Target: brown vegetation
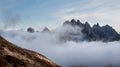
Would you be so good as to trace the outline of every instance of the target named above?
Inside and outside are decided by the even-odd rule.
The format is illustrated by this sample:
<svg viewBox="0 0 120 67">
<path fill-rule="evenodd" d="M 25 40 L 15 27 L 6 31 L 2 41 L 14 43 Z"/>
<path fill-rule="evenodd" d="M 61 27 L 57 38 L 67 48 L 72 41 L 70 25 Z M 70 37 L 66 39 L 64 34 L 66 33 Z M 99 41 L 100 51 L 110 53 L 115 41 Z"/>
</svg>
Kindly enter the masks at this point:
<svg viewBox="0 0 120 67">
<path fill-rule="evenodd" d="M 15 45 L 9 42 L 0 36 L 0 67 L 61 67 L 44 56 L 40 54 L 33 51 L 22 48 Z"/>
</svg>

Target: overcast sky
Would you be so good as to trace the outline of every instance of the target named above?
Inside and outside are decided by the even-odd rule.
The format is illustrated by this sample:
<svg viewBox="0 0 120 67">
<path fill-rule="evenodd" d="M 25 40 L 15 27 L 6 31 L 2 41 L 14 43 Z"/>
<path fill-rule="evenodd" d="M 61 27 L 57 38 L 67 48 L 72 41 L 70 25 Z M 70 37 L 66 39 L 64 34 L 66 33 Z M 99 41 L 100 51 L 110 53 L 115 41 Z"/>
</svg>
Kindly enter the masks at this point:
<svg viewBox="0 0 120 67">
<path fill-rule="evenodd" d="M 69 20 L 73 18 L 78 19 L 83 22 L 87 21 L 92 25 L 98 22 L 101 25 L 109 24 L 110 25 L 118 31 L 120 32 L 120 0 L 0 0 L 0 28 L 2 28 L 6 22 L 7 19 L 7 23 L 9 23 L 8 20 L 13 19 L 11 20 L 18 24 L 15 24 L 12 26 L 16 25 L 16 28 L 23 28 L 31 26 L 38 28 L 37 27 L 41 28 L 45 26 L 47 26 L 52 29 L 62 25 L 62 24 L 65 20 Z M 18 20 L 12 20 L 14 19 L 20 19 Z"/>
</svg>

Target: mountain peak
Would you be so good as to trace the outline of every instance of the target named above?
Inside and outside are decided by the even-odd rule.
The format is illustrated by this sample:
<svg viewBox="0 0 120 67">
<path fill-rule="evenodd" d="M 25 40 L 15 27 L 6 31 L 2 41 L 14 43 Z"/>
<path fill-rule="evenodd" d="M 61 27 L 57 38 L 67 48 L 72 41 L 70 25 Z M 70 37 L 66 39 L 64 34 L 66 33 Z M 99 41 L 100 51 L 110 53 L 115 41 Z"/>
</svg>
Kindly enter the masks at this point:
<svg viewBox="0 0 120 67">
<path fill-rule="evenodd" d="M 45 26 L 42 32 L 50 32 L 50 30 L 46 27 Z"/>
<path fill-rule="evenodd" d="M 71 22 L 75 23 L 77 21 L 74 19 L 72 19 Z"/>
<path fill-rule="evenodd" d="M 99 26 L 99 23 L 97 23 L 97 26 Z"/>
<path fill-rule="evenodd" d="M 90 24 L 86 21 L 85 24 L 86 27 L 90 27 L 91 28 Z"/>
<path fill-rule="evenodd" d="M 74 19 L 70 20 L 72 21 L 66 20 L 68 21 L 65 21 L 63 25 L 68 25 L 77 26 L 81 26 L 82 28 L 83 24 L 79 21 L 81 20 L 77 20 L 77 21 Z"/>
<path fill-rule="evenodd" d="M 120 35 L 114 30 L 116 29 L 114 29 L 110 26 L 109 25 L 101 26 L 100 27 L 99 23 L 95 24 L 91 27 L 91 26 L 88 22 L 82 23 L 78 20 L 77 21 L 74 19 L 73 18 L 70 22 L 68 21 L 67 21 L 63 24 L 68 24 L 74 27 L 75 26 L 77 26 L 81 28 L 82 26 L 82 31 L 81 31 L 85 36 L 84 35 L 84 40 L 93 41 L 93 40 L 97 40 L 110 41 L 115 41 L 120 40 Z"/>
<path fill-rule="evenodd" d="M 79 21 L 81 20 L 77 20 L 76 24 L 81 27 L 83 27 L 83 24 Z"/>
</svg>

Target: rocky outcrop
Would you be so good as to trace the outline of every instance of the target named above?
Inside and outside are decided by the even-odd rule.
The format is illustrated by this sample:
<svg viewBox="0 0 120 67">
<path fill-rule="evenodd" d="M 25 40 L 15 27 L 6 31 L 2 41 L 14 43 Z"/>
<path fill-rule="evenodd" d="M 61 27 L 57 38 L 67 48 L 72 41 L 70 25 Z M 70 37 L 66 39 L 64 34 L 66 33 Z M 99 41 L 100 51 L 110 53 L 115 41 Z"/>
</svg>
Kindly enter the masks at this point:
<svg viewBox="0 0 120 67">
<path fill-rule="evenodd" d="M 110 26 L 109 25 L 101 26 L 100 27 L 99 23 L 93 25 L 93 27 L 91 27 L 91 26 L 88 22 L 82 23 L 78 20 L 77 21 L 74 19 L 70 20 L 72 21 L 68 21 L 64 22 L 63 26 L 67 25 L 71 25 L 73 27 L 77 26 L 78 27 L 82 28 L 82 31 L 81 32 L 85 35 L 82 40 L 92 41 L 96 41 L 100 40 L 105 41 L 116 41 L 120 40 L 120 35 L 114 30 L 116 29 L 114 29 Z M 75 39 L 78 41 L 76 37 Z"/>
<path fill-rule="evenodd" d="M 27 28 L 27 32 L 32 33 L 36 31 L 31 27 L 28 27 L 30 28 Z"/>
<path fill-rule="evenodd" d="M 0 67 L 61 67 L 44 56 L 36 52 L 22 48 L 15 45 L 9 42 L 0 36 Z"/>
<path fill-rule="evenodd" d="M 107 25 L 100 27 L 98 24 L 93 26 L 93 31 L 101 40 L 106 41 L 115 41 L 120 40 L 120 36 L 111 26 Z"/>
<path fill-rule="evenodd" d="M 50 30 L 46 27 L 41 31 L 44 32 L 50 32 Z"/>
</svg>

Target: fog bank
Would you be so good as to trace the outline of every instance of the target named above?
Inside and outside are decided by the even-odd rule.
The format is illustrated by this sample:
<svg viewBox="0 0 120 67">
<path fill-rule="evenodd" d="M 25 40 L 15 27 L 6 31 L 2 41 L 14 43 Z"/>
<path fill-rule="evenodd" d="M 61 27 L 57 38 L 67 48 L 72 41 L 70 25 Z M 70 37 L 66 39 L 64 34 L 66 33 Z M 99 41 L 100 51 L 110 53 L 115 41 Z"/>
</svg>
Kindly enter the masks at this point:
<svg viewBox="0 0 120 67">
<path fill-rule="evenodd" d="M 67 41 L 63 42 L 64 41 L 59 40 L 59 36 L 64 33 L 64 34 L 67 32 L 62 31 L 64 32 L 60 34 L 57 33 L 61 31 L 49 33 L 50 32 L 40 32 L 30 33 L 23 31 L 5 31 L 7 32 L 3 32 L 1 35 L 7 39 L 9 41 L 13 43 L 22 47 L 30 49 L 38 52 L 44 55 L 52 60 L 58 64 L 64 67 L 78 67 L 82 66 L 95 67 L 101 67 L 108 66 L 119 67 L 120 65 L 120 41 L 108 42 L 95 41 L 91 42 L 84 41 L 82 42 Z M 81 36 L 82 38 L 82 33 Z"/>
</svg>

